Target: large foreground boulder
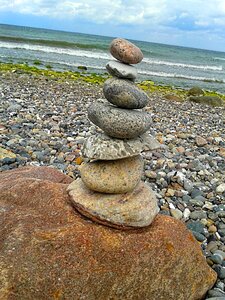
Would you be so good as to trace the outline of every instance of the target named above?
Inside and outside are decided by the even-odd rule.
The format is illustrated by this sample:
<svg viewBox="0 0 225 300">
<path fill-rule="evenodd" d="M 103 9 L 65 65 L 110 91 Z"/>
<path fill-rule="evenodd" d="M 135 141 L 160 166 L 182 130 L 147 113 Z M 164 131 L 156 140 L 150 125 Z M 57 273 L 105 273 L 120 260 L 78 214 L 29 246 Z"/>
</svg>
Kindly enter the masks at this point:
<svg viewBox="0 0 225 300">
<path fill-rule="evenodd" d="M 143 229 L 122 231 L 94 223 L 78 214 L 71 205 L 66 189 L 71 179 L 57 171 L 50 168 L 33 167 L 11 171 L 7 171 L 0 174 L 0 300 L 14 300 L 35 299 L 42 300 L 55 299 L 76 300 L 80 299 L 89 300 L 125 299 L 140 300 L 187 300 L 202 299 L 207 291 L 212 287 L 216 279 L 216 274 L 207 264 L 202 254 L 198 243 L 182 223 L 170 217 L 158 215 L 150 226 Z"/>
</svg>

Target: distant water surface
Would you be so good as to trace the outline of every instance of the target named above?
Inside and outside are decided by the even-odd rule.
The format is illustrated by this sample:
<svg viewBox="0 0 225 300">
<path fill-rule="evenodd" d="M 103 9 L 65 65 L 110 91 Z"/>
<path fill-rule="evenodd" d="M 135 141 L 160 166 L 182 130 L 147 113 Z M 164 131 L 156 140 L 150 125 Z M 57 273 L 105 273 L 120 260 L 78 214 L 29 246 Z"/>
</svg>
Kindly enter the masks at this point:
<svg viewBox="0 0 225 300">
<path fill-rule="evenodd" d="M 5 25 L 0 25 L 0 61 L 17 63 L 26 62 L 31 65 L 36 61 L 40 61 L 43 66 L 50 65 L 56 70 L 68 70 L 77 71 L 77 67 L 81 65 L 88 67 L 88 72 L 101 73 L 106 72 L 105 67 L 106 62 L 112 58 L 108 50 L 109 45 L 112 39 L 111 37 L 100 36 L 68 32 L 17 26 Z M 138 81 L 147 80 L 151 80 L 158 84 L 162 84 L 171 85 L 177 87 L 188 88 L 197 85 L 205 89 L 225 93 L 225 53 L 213 51 L 174 46 L 140 41 L 131 41 L 141 48 L 144 55 L 143 61 L 137 65 L 139 73 Z"/>
</svg>

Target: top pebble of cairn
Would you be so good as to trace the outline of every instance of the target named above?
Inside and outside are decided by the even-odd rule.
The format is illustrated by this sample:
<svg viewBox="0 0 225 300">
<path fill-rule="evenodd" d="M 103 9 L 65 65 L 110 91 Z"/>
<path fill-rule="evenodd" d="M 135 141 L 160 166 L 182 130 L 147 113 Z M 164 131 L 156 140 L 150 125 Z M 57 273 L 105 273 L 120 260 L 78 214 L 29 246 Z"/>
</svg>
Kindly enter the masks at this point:
<svg viewBox="0 0 225 300">
<path fill-rule="evenodd" d="M 128 64 L 137 64 L 142 61 L 143 57 L 143 54 L 140 49 L 133 44 L 129 42 L 126 40 L 119 38 L 113 40 L 110 46 L 110 53 L 111 53 L 113 57 L 122 62 Z"/>
</svg>

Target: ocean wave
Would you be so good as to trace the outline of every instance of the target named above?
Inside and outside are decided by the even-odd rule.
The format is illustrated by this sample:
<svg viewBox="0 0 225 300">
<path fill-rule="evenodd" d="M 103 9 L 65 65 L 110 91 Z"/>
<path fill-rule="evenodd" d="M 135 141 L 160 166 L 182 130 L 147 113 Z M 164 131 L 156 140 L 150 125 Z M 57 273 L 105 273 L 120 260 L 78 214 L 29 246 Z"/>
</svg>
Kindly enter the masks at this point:
<svg viewBox="0 0 225 300">
<path fill-rule="evenodd" d="M 100 59 L 108 60 L 112 57 L 106 53 L 88 51 L 86 50 L 73 49 L 65 48 L 60 48 L 47 46 L 35 45 L 24 44 L 7 42 L 0 42 L 0 48 L 17 49 L 21 49 L 33 51 L 39 51 L 49 53 L 64 54 L 74 56 L 84 57 Z"/>
<path fill-rule="evenodd" d="M 213 57 L 214 61 L 215 60 L 225 61 L 225 58 L 217 57 Z"/>
<path fill-rule="evenodd" d="M 81 63 L 74 63 L 62 61 L 57 61 L 45 60 L 41 60 L 41 64 L 40 67 L 43 63 L 43 65 L 47 64 L 51 64 L 56 66 L 58 65 L 74 67 L 78 67 L 82 65 Z M 105 67 L 97 65 L 90 64 L 92 65 L 85 64 L 85 67 L 93 69 L 103 70 L 107 71 Z M 26 59 L 27 62 L 32 65 L 34 62 L 34 60 L 30 59 Z M 8 56 L 0 54 L 0 58 L 8 58 Z M 21 59 L 20 60 L 21 62 Z"/>
<path fill-rule="evenodd" d="M 174 78 L 181 79 L 192 80 L 199 81 L 210 82 L 221 83 L 225 83 L 225 80 L 221 79 L 211 78 L 203 77 L 193 76 L 178 74 L 162 72 L 154 72 L 141 70 L 137 73 L 144 75 L 147 75 L 159 77 L 163 77 Z"/>
<path fill-rule="evenodd" d="M 0 41 L 7 42 L 12 42 L 20 44 L 27 44 L 32 45 L 30 44 L 38 45 L 49 46 L 65 48 L 70 48 L 89 49 L 93 49 L 106 50 L 108 49 L 108 45 L 93 43 L 88 44 L 84 43 L 71 42 L 59 40 L 55 40 L 37 39 L 25 38 L 21 37 L 5 36 L 0 36 Z"/>
<path fill-rule="evenodd" d="M 221 71 L 223 70 L 222 66 L 216 66 L 200 65 L 196 65 L 180 63 L 166 61 L 154 60 L 146 58 L 142 60 L 144 61 L 143 62 L 150 64 L 163 65 L 179 67 L 186 68 L 199 69 L 206 70 Z"/>
</svg>

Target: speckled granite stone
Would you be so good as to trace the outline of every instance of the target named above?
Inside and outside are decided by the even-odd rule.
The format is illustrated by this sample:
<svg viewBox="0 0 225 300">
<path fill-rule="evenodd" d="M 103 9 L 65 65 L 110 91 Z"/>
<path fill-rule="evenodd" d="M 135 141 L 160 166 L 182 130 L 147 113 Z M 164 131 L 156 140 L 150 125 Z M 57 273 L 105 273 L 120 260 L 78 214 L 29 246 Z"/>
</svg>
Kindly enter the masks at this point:
<svg viewBox="0 0 225 300">
<path fill-rule="evenodd" d="M 109 78 L 104 84 L 103 91 L 104 95 L 108 101 L 117 106 L 122 108 L 133 109 L 138 109 L 142 108 L 146 106 L 149 100 L 149 98 L 147 94 L 136 86 L 134 83 L 128 80 L 124 80 L 115 78 Z"/>
<path fill-rule="evenodd" d="M 109 104 L 97 102 L 92 104 L 88 109 L 88 116 L 90 120 L 97 126 L 103 130 L 109 136 L 123 139 L 130 138 L 134 138 L 146 132 L 150 128 L 151 122 L 151 118 L 149 113 L 141 111 L 118 108 Z"/>
<path fill-rule="evenodd" d="M 143 54 L 139 48 L 130 42 L 124 39 L 119 38 L 115 38 L 111 43 L 110 48 L 110 52 L 113 56 L 115 58 L 122 62 L 129 64 L 136 64 L 142 61 L 143 57 Z"/>
</svg>

